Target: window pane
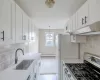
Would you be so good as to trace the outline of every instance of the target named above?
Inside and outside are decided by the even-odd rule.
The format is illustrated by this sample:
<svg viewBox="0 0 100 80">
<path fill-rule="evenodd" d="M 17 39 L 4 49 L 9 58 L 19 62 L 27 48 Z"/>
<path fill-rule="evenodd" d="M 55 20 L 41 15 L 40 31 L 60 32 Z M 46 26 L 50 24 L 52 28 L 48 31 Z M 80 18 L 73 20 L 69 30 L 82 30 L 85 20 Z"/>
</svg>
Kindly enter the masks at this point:
<svg viewBox="0 0 100 80">
<path fill-rule="evenodd" d="M 48 33 L 50 32 L 45 32 L 45 46 L 54 46 L 54 33 L 52 32 Z"/>
<path fill-rule="evenodd" d="M 54 46 L 54 44 L 52 40 L 51 41 L 49 40 L 46 41 L 46 46 Z"/>
</svg>

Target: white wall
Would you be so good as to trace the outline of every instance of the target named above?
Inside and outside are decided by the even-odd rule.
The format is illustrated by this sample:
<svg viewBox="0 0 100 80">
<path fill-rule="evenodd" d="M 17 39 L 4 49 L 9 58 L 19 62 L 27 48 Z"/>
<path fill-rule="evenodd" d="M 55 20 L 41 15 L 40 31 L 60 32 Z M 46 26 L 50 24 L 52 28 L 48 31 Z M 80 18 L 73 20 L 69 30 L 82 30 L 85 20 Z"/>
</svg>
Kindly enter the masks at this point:
<svg viewBox="0 0 100 80">
<path fill-rule="evenodd" d="M 80 47 L 81 53 L 81 59 L 83 59 L 84 52 L 87 52 L 100 56 L 100 35 L 96 36 L 88 36 L 87 39 L 87 43 L 83 44 L 82 43 Z"/>
<path fill-rule="evenodd" d="M 45 32 L 48 32 L 49 30 L 47 29 L 40 29 L 39 32 L 39 52 L 43 54 L 41 55 L 56 55 L 56 46 L 52 47 L 49 47 L 45 46 Z M 56 35 L 56 34 L 65 32 L 62 30 L 64 29 L 53 29 L 51 30 L 50 31 L 53 32 L 54 32 L 55 37 Z"/>
<path fill-rule="evenodd" d="M 38 48 L 39 50 L 39 32 L 38 28 L 34 27 L 34 32 L 36 36 L 35 42 L 29 42 L 29 52 L 36 53 L 40 52 L 39 51 Z"/>
</svg>

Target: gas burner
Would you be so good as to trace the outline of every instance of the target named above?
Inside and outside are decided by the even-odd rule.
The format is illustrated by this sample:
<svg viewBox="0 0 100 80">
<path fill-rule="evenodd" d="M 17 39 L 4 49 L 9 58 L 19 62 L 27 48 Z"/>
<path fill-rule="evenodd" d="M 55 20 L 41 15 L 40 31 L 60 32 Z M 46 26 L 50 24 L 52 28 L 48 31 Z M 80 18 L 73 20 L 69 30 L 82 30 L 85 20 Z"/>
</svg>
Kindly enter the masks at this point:
<svg viewBox="0 0 100 80">
<path fill-rule="evenodd" d="M 65 64 L 69 69 L 75 77 L 77 80 L 100 80 L 100 74 L 99 74 L 92 68 L 86 64 L 84 63 L 77 63 L 73 64 L 75 63 L 71 63 L 69 64 Z"/>
</svg>

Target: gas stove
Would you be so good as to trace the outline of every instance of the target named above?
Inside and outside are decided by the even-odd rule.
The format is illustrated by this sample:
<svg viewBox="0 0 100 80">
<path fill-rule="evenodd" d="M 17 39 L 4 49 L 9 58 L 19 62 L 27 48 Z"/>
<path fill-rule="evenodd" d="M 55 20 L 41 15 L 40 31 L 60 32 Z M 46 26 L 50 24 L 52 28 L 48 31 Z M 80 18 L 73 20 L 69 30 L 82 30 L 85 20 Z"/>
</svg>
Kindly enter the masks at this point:
<svg viewBox="0 0 100 80">
<path fill-rule="evenodd" d="M 89 54 L 88 53 L 89 57 L 87 57 L 84 61 L 84 63 L 65 63 L 66 68 L 65 71 L 66 76 L 67 74 L 68 80 L 100 80 L 100 58 L 99 57 L 95 57 Z"/>
</svg>

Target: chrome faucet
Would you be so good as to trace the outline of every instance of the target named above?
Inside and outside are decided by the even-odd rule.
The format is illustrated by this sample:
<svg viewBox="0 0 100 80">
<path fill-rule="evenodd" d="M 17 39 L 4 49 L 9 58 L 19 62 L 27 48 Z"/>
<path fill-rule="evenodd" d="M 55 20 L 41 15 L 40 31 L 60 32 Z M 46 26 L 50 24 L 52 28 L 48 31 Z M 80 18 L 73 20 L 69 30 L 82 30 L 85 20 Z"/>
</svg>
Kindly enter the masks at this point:
<svg viewBox="0 0 100 80">
<path fill-rule="evenodd" d="M 21 50 L 24 56 L 24 50 L 20 48 L 18 48 L 15 53 L 15 64 L 17 64 L 18 60 L 17 51 Z"/>
</svg>

